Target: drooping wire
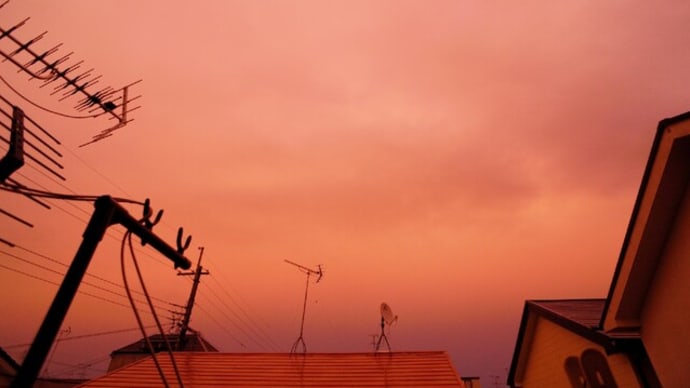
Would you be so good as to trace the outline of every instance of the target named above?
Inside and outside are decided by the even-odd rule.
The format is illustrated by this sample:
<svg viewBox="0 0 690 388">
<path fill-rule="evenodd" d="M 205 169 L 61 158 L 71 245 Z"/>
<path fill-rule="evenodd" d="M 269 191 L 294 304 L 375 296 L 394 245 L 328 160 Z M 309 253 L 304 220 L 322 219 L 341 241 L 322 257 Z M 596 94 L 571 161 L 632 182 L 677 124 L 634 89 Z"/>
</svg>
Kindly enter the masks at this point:
<svg viewBox="0 0 690 388">
<path fill-rule="evenodd" d="M 169 388 L 169 384 L 161 367 L 152 344 L 147 334 L 143 323 L 134 302 L 127 280 L 125 266 L 125 244 L 132 232 L 127 231 L 124 235 L 122 239 L 120 253 L 121 271 L 126 293 L 129 299 L 131 307 L 144 340 L 151 355 L 158 372 L 165 387 Z"/>
<path fill-rule="evenodd" d="M 67 118 L 74 119 L 81 119 L 96 118 L 107 113 L 109 113 L 105 111 L 97 114 L 80 116 L 67 114 L 55 111 L 48 108 L 42 106 L 34 102 L 30 99 L 24 95 L 15 88 L 4 78 L 0 75 L 0 80 L 12 91 L 27 102 L 37 108 L 52 114 Z"/>
<path fill-rule="evenodd" d="M 128 297 L 142 334 L 151 354 L 162 381 L 166 387 L 169 387 L 167 380 L 158 360 L 155 353 L 156 353 L 146 332 L 137 309 L 135 305 L 126 279 L 126 275 L 124 259 L 125 242 L 128 244 L 132 258 L 142 290 L 148 302 L 150 310 L 161 335 L 167 348 L 170 359 L 180 387 L 184 387 L 172 350 L 156 312 L 148 293 L 135 254 L 131 238 L 132 233 L 128 230 L 124 235 L 122 240 L 120 256 L 121 256 L 121 268 L 123 280 Z"/>
<path fill-rule="evenodd" d="M 146 288 L 134 250 L 132 242 L 131 233 L 129 233 L 127 237 L 129 249 L 142 290 L 146 298 L 155 322 L 167 348 L 168 353 L 179 384 L 181 388 L 184 387 L 175 358 L 172 351 L 172 347 L 169 342 L 155 310 L 155 306 L 153 304 Z"/>
<path fill-rule="evenodd" d="M 143 292 L 150 309 L 159 332 L 167 348 L 175 375 L 177 377 L 177 381 L 180 385 L 180 388 L 184 388 L 184 384 L 182 382 L 182 378 L 173 354 L 172 347 L 162 326 L 155 308 L 144 283 L 144 278 L 141 274 L 141 269 L 140 271 L 139 266 L 132 242 L 132 232 L 127 237 L 127 242 L 129 246 L 129 251 L 132 256 L 132 262 L 134 263 L 134 267 L 137 271 L 137 275 L 142 292 Z"/>
<path fill-rule="evenodd" d="M 0 185 L 0 189 L 11 192 L 14 192 L 44 198 L 78 201 L 95 201 L 100 196 L 92 195 L 81 195 L 58 193 L 42 190 L 31 188 L 18 183 L 10 183 L 4 182 Z M 144 205 L 143 202 L 126 198 L 112 197 L 116 202 L 127 203 L 140 205 Z"/>
<path fill-rule="evenodd" d="M 98 197 L 94 196 L 81 196 L 82 198 L 74 191 L 47 175 L 41 171 L 36 169 L 40 173 L 57 183 L 74 194 L 73 199 L 74 202 L 86 202 L 94 200 Z M 46 200 L 46 202 L 85 224 L 87 225 L 88 221 L 63 208 L 56 203 Z M 125 198 L 111 197 L 116 201 L 124 203 L 128 203 L 140 205 L 145 203 Z M 163 261 L 158 256 L 154 256 L 144 251 L 139 252 L 149 257 L 161 265 L 167 266 L 167 263 Z M 36 190 L 48 193 L 52 193 L 43 186 L 27 177 L 20 172 L 17 172 L 17 174 L 37 185 L 45 189 L 43 190 Z M 108 229 L 106 236 L 115 241 L 120 241 L 120 236 L 113 236 L 111 233 L 119 234 L 113 230 L 115 229 Z M 91 213 L 77 206 L 71 201 L 66 202 L 77 210 L 89 216 Z M 15 192 L 17 191 L 3 187 L 7 182 L 0 183 L 0 190 Z M 69 200 L 70 198 L 57 197 L 56 199 L 62 199 Z M 35 168 L 33 165 L 29 165 L 29 167 Z M 19 186 L 29 188 L 20 184 L 19 184 Z M 66 196 L 70 196 L 69 194 L 65 194 Z"/>
</svg>

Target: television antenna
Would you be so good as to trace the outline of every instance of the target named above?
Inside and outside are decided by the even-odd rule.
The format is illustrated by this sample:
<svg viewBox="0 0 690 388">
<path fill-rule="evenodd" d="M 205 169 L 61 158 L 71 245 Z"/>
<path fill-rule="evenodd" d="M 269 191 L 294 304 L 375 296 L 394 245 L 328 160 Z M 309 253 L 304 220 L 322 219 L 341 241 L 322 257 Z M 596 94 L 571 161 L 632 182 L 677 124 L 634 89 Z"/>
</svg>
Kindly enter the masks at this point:
<svg viewBox="0 0 690 388">
<path fill-rule="evenodd" d="M 385 332 L 385 327 L 388 326 L 390 332 L 390 326 L 398 320 L 398 316 L 393 314 L 392 310 L 387 303 L 383 302 L 380 307 L 381 321 L 380 320 L 381 333 L 376 344 L 375 348 L 375 352 L 379 352 L 382 342 L 384 340 L 389 352 L 391 351 L 391 348 Z"/>
<path fill-rule="evenodd" d="M 16 32 L 30 19 L 28 17 L 9 28 L 0 27 L 0 38 L 4 45 L 0 52 L 3 62 L 10 62 L 18 68 L 17 72 L 29 75 L 29 80 L 41 80 L 40 88 L 51 87 L 50 95 L 56 95 L 60 102 L 76 97 L 74 108 L 79 115 L 70 115 L 48 110 L 26 99 L 32 104 L 44 110 L 70 118 L 94 118 L 107 116 L 116 123 L 101 131 L 79 147 L 85 146 L 112 136 L 113 132 L 125 126 L 132 121 L 128 114 L 141 107 L 130 104 L 142 96 L 130 96 L 129 92 L 131 87 L 142 81 L 140 80 L 130 83 L 120 88 L 105 85 L 95 86 L 101 82 L 102 75 L 95 75 L 94 68 L 83 70 L 84 60 L 72 61 L 73 51 L 63 55 L 58 52 L 63 43 L 52 46 L 37 47 L 46 35 L 46 31 L 29 40 L 18 39 Z M 4 78 L 0 77 L 3 82 L 22 98 L 26 98 L 9 84 Z M 7 5 L 9 0 L 0 3 L 0 9 Z"/>
<path fill-rule="evenodd" d="M 306 274 L 306 284 L 301 323 L 299 337 L 293 345 L 291 349 L 291 353 L 296 353 L 301 345 L 301 353 L 306 353 L 306 345 L 303 338 L 303 332 L 306 309 L 309 281 L 311 275 L 317 275 L 316 284 L 323 278 L 323 272 L 321 266 L 322 265 L 318 265 L 318 271 L 301 265 L 293 262 L 286 259 L 285 262 L 295 266 L 301 271 Z"/>
<path fill-rule="evenodd" d="M 0 185 L 2 190 L 19 193 L 28 199 L 46 209 L 52 209 L 49 204 L 37 198 L 26 190 L 22 190 L 26 187 L 14 173 L 27 163 L 42 174 L 64 181 L 67 179 L 60 173 L 64 168 L 60 160 L 63 156 L 56 148 L 61 144 L 59 140 L 34 120 L 24 113 L 24 111 L 0 94 L 0 142 L 7 144 L 7 152 L 0 157 Z M 31 228 L 33 224 L 20 216 L 0 207 L 0 214 Z M 11 242 L 0 237 L 0 241 L 10 246 L 15 246 Z M 4 130 L 9 131 L 7 135 Z"/>
</svg>

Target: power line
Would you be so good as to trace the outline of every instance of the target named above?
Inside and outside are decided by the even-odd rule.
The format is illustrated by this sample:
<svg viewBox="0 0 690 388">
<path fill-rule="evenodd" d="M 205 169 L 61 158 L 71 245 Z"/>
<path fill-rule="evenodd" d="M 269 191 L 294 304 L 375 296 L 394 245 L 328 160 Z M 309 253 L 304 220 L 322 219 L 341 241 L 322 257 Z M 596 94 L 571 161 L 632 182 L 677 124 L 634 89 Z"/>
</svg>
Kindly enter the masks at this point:
<svg viewBox="0 0 690 388">
<path fill-rule="evenodd" d="M 200 305 L 197 303 L 195 303 L 195 307 L 203 312 L 220 328 L 233 340 L 238 343 L 241 347 L 246 349 L 247 348 L 245 344 L 237 338 L 229 331 L 225 325 L 223 325 L 202 306 L 204 305 Z"/>
<path fill-rule="evenodd" d="M 122 329 L 93 333 L 76 336 L 69 336 L 60 338 L 60 342 L 83 339 L 107 335 L 117 334 L 134 331 L 138 331 L 139 329 L 137 326 L 136 328 Z M 6 345 L 2 347 L 5 349 L 10 349 L 17 348 L 26 347 L 31 345 L 31 343 L 25 343 L 21 344 Z M 147 328 L 156 327 L 154 326 L 147 326 Z"/>
<path fill-rule="evenodd" d="M 241 324 L 249 328 L 254 337 L 267 339 L 270 344 L 275 347 L 275 343 L 239 304 L 232 297 L 215 278 L 214 281 L 239 309 L 244 316 L 249 320 L 249 323 L 232 309 L 218 294 L 211 290 L 215 298 L 219 300 L 225 307 L 230 312 L 239 320 Z M 74 196 L 64 197 L 48 191 L 48 189 L 44 190 L 46 197 L 57 199 L 70 199 L 90 201 L 94 199 L 82 196 L 77 196 L 75 192 L 68 187 L 40 170 L 37 171 L 74 194 Z M 66 147 L 62 147 L 67 150 L 74 156 L 82 162 L 85 166 L 90 168 L 102 178 L 115 187 L 126 193 L 126 191 L 102 174 L 87 164 L 84 160 L 79 158 L 76 154 Z M 86 224 L 87 221 L 81 218 L 61 207 L 54 205 L 67 214 Z M 162 263 L 159 257 L 154 256 L 144 251 L 143 254 L 152 258 L 157 259 L 156 261 L 167 267 L 166 263 Z M 69 204 L 81 212 L 88 214 L 84 209 L 79 207 L 74 203 L 70 201 Z M 232 322 L 251 339 L 256 341 L 247 331 L 240 327 L 237 323 Z M 229 318 L 228 314 L 216 306 L 216 309 Z M 93 275 L 97 279 L 113 284 L 114 283 Z M 108 234 L 109 238 L 116 239 L 118 238 Z M 39 194 L 41 191 L 33 192 L 32 190 L 31 194 Z M 32 180 L 36 185 L 41 185 Z"/>
<path fill-rule="evenodd" d="M 237 329 L 248 339 L 257 345 L 262 349 L 266 350 L 266 346 L 258 340 L 253 336 L 248 333 L 245 329 L 232 318 L 223 310 L 219 308 L 214 302 L 207 297 L 203 295 L 200 296 L 205 300 L 221 313 L 226 319 L 228 321 Z"/>
<path fill-rule="evenodd" d="M 256 325 L 252 323 L 247 323 L 238 313 L 231 309 L 229 305 L 225 301 L 219 297 L 217 293 L 212 290 L 213 289 L 208 288 L 212 295 L 221 303 L 225 306 L 228 311 L 248 328 L 258 341 L 259 338 L 263 341 L 267 341 L 269 348 L 273 348 L 274 351 L 277 350 L 275 346 L 270 339 L 268 340 L 265 338 L 255 329 Z M 260 344 L 261 347 L 265 349 L 266 348 L 265 344 Z M 249 338 L 249 334 L 242 330 Z M 206 298 L 208 299 L 210 303 L 210 299 Z"/>
<path fill-rule="evenodd" d="M 28 277 L 48 283 L 59 287 L 60 283 L 37 276 L 18 269 L 7 266 L 0 263 L 0 267 Z M 64 276 L 64 273 L 59 272 L 24 259 L 7 253 L 7 252 L 0 250 L 0 253 L 2 253 L 17 260 L 23 261 L 29 264 L 40 268 L 52 273 L 62 276 Z M 78 290 L 79 293 L 99 299 L 122 307 L 129 308 L 129 306 L 111 299 L 82 290 Z M 82 281 L 83 284 L 106 292 L 119 297 L 126 298 L 125 295 L 85 281 Z M 167 310 L 167 308 L 159 306 L 155 306 L 159 309 Z M 138 300 L 134 300 L 138 303 L 145 303 L 144 301 Z"/>
<path fill-rule="evenodd" d="M 69 267 L 69 265 L 58 260 L 25 247 L 15 244 L 15 248 L 16 247 L 46 260 L 57 264 L 64 267 Z M 87 271 L 86 275 L 104 282 L 117 287 L 124 289 L 123 285 L 88 272 Z M 160 302 L 172 305 L 172 302 L 156 297 L 152 296 L 151 298 Z M 132 291 L 138 294 L 143 295 L 143 293 L 138 291 Z"/>
<path fill-rule="evenodd" d="M 101 356 L 95 359 L 85 361 L 76 365 L 55 361 L 51 361 L 51 364 L 55 364 L 68 367 L 53 373 L 57 376 L 73 375 L 75 371 L 80 370 L 98 370 L 99 372 L 103 372 L 102 368 L 96 368 L 96 366 L 110 360 L 111 359 L 110 354 L 106 356 Z"/>
<path fill-rule="evenodd" d="M 215 277 L 216 276 L 211 276 L 212 280 L 213 280 L 220 290 L 224 292 L 230 300 L 251 323 L 255 327 L 257 328 L 262 336 L 267 339 L 270 344 L 272 348 L 277 349 L 277 344 L 273 340 L 269 334 L 264 330 L 230 294 L 223 286 Z M 216 298 L 220 300 L 230 311 L 231 309 L 224 300 L 220 298 L 220 296 L 216 295 Z"/>
<path fill-rule="evenodd" d="M 64 277 L 65 273 L 55 270 L 32 261 L 10 253 L 0 249 L 0 253 L 4 254 L 7 256 L 44 270 Z M 126 295 L 117 292 L 85 280 L 81 280 L 81 284 L 95 288 L 111 294 L 117 296 L 121 297 L 126 298 Z M 159 309 L 165 310 L 166 308 L 159 306 L 155 306 Z M 147 303 L 140 300 L 135 300 L 136 302 L 141 303 Z"/>
<path fill-rule="evenodd" d="M 55 282 L 17 269 L 9 267 L 5 265 L 0 263 L 0 267 L 5 269 L 28 277 L 48 283 L 59 287 L 61 285 L 57 282 Z M 98 295 L 92 294 L 86 291 L 78 290 L 77 292 L 103 301 L 129 309 L 130 307 L 126 305 Z"/>
<path fill-rule="evenodd" d="M 63 146 L 64 149 L 66 150 L 74 157 L 86 167 L 98 175 L 109 184 L 118 189 L 124 194 L 128 196 L 132 197 L 132 195 L 116 183 L 110 179 L 98 170 L 89 164 L 75 153 L 74 151 L 67 147 Z"/>
<path fill-rule="evenodd" d="M 231 281 L 227 277 L 220 267 L 214 265 L 212 256 L 209 260 L 211 262 L 213 273 L 212 279 L 216 286 L 229 298 L 233 305 L 237 307 L 244 316 L 250 321 L 252 325 L 258 329 L 261 334 L 265 337 L 274 349 L 278 348 L 277 344 L 273 340 L 269 334 L 264 329 L 242 306 L 235 297 L 233 297 L 223 284 L 228 285 L 237 295 L 238 298 L 242 300 L 242 296 L 230 286 Z M 217 299 L 221 300 L 228 310 L 232 310 L 220 296 L 216 295 Z M 219 281 L 216 275 L 219 275 L 225 278 L 224 284 Z M 264 326 L 267 325 L 263 321 Z M 258 316 L 259 320 L 262 317 Z M 209 288 L 213 288 L 211 285 Z M 252 314 L 256 315 L 258 314 L 254 313 Z"/>
</svg>

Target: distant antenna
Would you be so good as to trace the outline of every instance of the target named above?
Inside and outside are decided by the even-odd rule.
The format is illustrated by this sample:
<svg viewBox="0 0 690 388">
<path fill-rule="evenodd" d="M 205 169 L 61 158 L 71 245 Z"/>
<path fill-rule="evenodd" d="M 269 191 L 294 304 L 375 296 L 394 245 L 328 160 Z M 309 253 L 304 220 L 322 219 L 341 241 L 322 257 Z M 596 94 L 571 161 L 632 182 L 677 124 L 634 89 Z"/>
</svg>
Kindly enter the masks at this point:
<svg viewBox="0 0 690 388">
<path fill-rule="evenodd" d="M 291 349 L 291 353 L 296 353 L 301 346 L 301 353 L 306 353 L 306 345 L 303 338 L 303 332 L 306 309 L 307 297 L 308 293 L 309 279 L 312 274 L 318 276 L 316 282 L 317 283 L 322 279 L 323 273 L 321 266 L 322 265 L 318 265 L 318 270 L 314 270 L 303 266 L 288 260 L 283 260 L 290 264 L 295 266 L 307 275 L 304 300 L 302 317 L 300 330 L 299 337 L 293 345 Z"/>
<path fill-rule="evenodd" d="M 385 332 L 385 326 L 389 327 L 398 320 L 398 316 L 393 314 L 392 309 L 385 303 L 381 303 L 380 310 L 381 318 L 380 325 L 381 329 L 381 333 L 375 347 L 375 352 L 378 352 L 380 349 L 382 341 L 385 341 L 387 347 L 389 352 L 392 351 Z"/>
</svg>

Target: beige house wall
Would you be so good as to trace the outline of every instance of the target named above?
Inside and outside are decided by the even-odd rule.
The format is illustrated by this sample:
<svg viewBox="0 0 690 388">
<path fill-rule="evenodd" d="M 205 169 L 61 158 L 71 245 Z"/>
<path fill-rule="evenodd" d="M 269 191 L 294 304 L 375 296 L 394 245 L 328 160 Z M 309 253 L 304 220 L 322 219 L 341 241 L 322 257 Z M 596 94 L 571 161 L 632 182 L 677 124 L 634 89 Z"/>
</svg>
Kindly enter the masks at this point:
<svg viewBox="0 0 690 388">
<path fill-rule="evenodd" d="M 682 204 L 678 212 L 674 226 L 669 236 L 646 300 L 642 314 L 641 336 L 646 349 L 657 374 L 663 386 L 674 387 L 686 386 L 690 380 L 690 352 L 690 329 L 688 325 L 690 321 L 690 192 L 686 188 Z"/>
<path fill-rule="evenodd" d="M 565 368 L 565 360 L 572 356 L 579 357 L 585 349 L 595 349 L 606 355 L 602 347 L 546 319 L 539 317 L 536 322 L 534 334 L 531 344 L 524 344 L 531 347 L 520 386 L 528 388 L 533 387 L 571 387 Z M 641 387 L 629 359 L 624 354 L 614 354 L 606 356 L 612 373 L 619 387 Z"/>
</svg>

